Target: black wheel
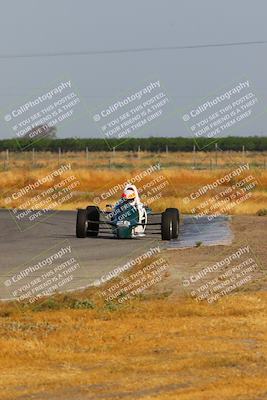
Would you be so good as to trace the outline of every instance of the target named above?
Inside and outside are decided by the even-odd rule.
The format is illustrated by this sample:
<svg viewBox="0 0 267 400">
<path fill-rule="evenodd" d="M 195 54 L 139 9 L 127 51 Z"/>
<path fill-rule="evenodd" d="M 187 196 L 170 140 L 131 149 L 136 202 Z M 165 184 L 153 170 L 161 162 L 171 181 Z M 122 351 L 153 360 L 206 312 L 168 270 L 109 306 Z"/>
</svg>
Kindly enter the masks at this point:
<svg viewBox="0 0 267 400">
<path fill-rule="evenodd" d="M 87 210 L 82 209 L 78 209 L 77 215 L 76 226 L 76 237 L 79 238 L 85 238 L 87 235 L 87 229 L 88 225 L 87 216 Z"/>
<path fill-rule="evenodd" d="M 177 208 L 168 208 L 164 211 L 166 211 L 172 214 L 173 216 L 173 238 L 177 239 L 176 238 L 178 237 L 179 231 L 180 218 L 179 211 Z"/>
<path fill-rule="evenodd" d="M 169 240 L 174 239 L 178 237 L 179 214 L 177 209 L 167 209 L 162 213 L 161 230 L 162 240 Z"/>
<path fill-rule="evenodd" d="M 100 218 L 100 212 L 98 207 L 94 206 L 88 206 L 86 210 L 87 212 L 87 220 L 99 222 Z M 99 225 L 98 223 L 88 222 L 87 231 L 87 235 L 91 237 L 97 237 L 99 232 Z"/>
</svg>

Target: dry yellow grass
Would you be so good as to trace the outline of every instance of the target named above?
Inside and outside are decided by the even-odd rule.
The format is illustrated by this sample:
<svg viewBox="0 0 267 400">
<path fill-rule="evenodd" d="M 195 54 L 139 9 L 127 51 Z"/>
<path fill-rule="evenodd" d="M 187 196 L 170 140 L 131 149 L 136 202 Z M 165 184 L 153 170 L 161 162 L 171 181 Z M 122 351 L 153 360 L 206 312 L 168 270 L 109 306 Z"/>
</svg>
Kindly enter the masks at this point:
<svg viewBox="0 0 267 400">
<path fill-rule="evenodd" d="M 1 359 L 0 398 L 5 400 L 28 399 L 35 394 L 37 399 L 61 400 L 106 399 L 174 399 L 188 400 L 217 399 L 264 399 L 266 395 L 267 370 L 266 366 L 267 296 L 266 292 L 256 294 L 240 294 L 226 298 L 214 305 L 200 304 L 183 298 L 134 300 L 114 310 L 100 305 L 92 310 L 72 310 L 68 309 L 38 312 L 28 311 L 21 312 L 1 305 Z"/>
<path fill-rule="evenodd" d="M 241 153 L 220 153 L 218 157 L 217 169 L 200 170 L 192 170 L 192 153 L 174 153 L 164 154 L 140 153 L 139 157 L 133 153 L 118 153 L 114 156 L 107 153 L 90 153 L 87 161 L 82 153 L 65 153 L 59 161 L 56 155 L 46 153 L 40 155 L 40 159 L 34 165 L 22 155 L 12 161 L 11 155 L 10 168 L 0 174 L 0 207 L 17 207 L 21 206 L 21 200 L 12 202 L 7 205 L 4 200 L 8 192 L 25 186 L 48 174 L 62 164 L 71 163 L 72 170 L 63 175 L 62 179 L 74 174 L 80 185 L 76 187 L 72 198 L 58 207 L 60 209 L 74 209 L 78 207 L 85 207 L 104 191 L 128 180 L 151 166 L 160 162 L 162 169 L 153 174 L 153 178 L 163 174 L 170 183 L 164 188 L 162 197 L 150 205 L 156 210 L 161 210 L 167 207 L 177 207 L 184 213 L 190 212 L 214 193 L 210 192 L 189 204 L 184 203 L 183 199 L 203 186 L 214 181 L 237 168 L 244 160 Z M 255 214 L 259 209 L 266 208 L 267 200 L 267 170 L 254 167 L 257 165 L 263 166 L 266 153 L 252 153 L 247 155 L 245 161 L 250 163 L 250 170 L 243 174 L 242 177 L 252 175 L 257 179 L 258 183 L 251 198 L 230 209 L 230 214 Z M 215 160 L 215 153 L 198 153 L 198 167 L 209 167 L 209 159 Z M 23 197 L 23 203 L 41 192 L 36 190 Z M 107 200 L 109 202 L 117 201 L 119 192 Z M 48 182 L 42 186 L 41 190 L 45 190 L 54 184 Z M 152 176 L 142 179 L 142 185 L 152 180 Z M 103 200 L 99 206 L 104 207 L 107 202 Z M 222 184 L 221 189 L 227 186 Z M 204 164 L 208 159 L 208 165 Z"/>
</svg>

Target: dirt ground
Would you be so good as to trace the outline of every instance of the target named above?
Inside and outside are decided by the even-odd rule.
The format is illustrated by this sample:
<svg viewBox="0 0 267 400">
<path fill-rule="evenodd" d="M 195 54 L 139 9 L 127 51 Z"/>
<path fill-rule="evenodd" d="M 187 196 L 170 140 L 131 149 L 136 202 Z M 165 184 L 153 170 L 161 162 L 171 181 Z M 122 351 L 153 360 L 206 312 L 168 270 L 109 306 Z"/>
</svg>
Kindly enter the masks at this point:
<svg viewBox="0 0 267 400">
<path fill-rule="evenodd" d="M 250 254 L 256 261 L 259 267 L 250 283 L 243 288 L 245 290 L 267 290 L 267 280 L 266 276 L 267 266 L 267 217 L 251 216 L 233 216 L 231 219 L 231 226 L 234 236 L 232 244 L 228 246 L 211 246 L 207 247 L 201 246 L 189 249 L 173 250 L 169 250 L 165 256 L 170 266 L 162 282 L 157 287 L 157 291 L 171 291 L 173 296 L 188 294 L 188 291 L 182 284 L 183 279 L 197 272 L 202 270 L 206 267 L 215 263 L 236 252 L 238 248 L 244 247 L 248 245 L 250 249 Z"/>
</svg>

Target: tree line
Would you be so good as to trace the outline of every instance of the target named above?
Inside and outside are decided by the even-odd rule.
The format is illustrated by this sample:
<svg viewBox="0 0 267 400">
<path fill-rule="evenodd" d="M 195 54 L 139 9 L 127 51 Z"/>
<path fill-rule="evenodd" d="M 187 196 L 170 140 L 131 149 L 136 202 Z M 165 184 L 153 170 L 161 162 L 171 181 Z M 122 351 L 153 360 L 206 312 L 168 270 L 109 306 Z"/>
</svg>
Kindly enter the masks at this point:
<svg viewBox="0 0 267 400">
<path fill-rule="evenodd" d="M 87 151 L 91 152 L 98 151 L 109 151 L 114 148 L 119 151 L 135 151 L 164 152 L 166 151 L 173 152 L 177 151 L 190 152 L 195 148 L 197 150 L 214 151 L 215 147 L 215 140 L 207 138 L 198 138 L 197 141 L 193 138 L 177 137 L 170 138 L 166 137 L 151 137 L 147 138 L 127 138 L 122 143 L 121 139 L 111 139 L 107 140 L 100 138 L 67 138 L 63 139 L 55 138 L 43 138 L 36 141 L 29 139 L 4 139 L 0 140 L 0 151 L 8 150 L 13 151 L 18 151 L 22 149 L 26 151 L 31 151 L 33 147 L 36 151 L 46 151 L 57 152 L 59 148 L 63 151 Z M 224 138 L 217 138 L 216 142 L 219 149 L 225 151 L 240 151 L 244 150 L 251 151 L 267 151 L 267 137 L 252 136 L 246 137 L 229 136 Z"/>
</svg>

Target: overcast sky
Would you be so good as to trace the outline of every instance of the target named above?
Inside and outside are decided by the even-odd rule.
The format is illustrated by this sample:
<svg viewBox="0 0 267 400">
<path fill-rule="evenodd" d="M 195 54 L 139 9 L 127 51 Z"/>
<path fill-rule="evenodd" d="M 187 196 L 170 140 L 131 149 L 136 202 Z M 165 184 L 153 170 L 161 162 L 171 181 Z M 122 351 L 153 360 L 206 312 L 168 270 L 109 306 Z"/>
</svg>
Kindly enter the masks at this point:
<svg viewBox="0 0 267 400">
<path fill-rule="evenodd" d="M 60 82 L 62 76 L 69 78 L 78 90 L 85 108 L 85 112 L 58 129 L 58 136 L 63 137 L 77 136 L 86 137 L 100 137 L 100 132 L 86 111 L 112 102 L 120 97 L 121 93 L 129 94 L 139 89 L 153 77 L 157 77 L 164 86 L 168 95 L 172 100 L 172 112 L 164 119 L 146 127 L 142 135 L 176 136 L 180 135 L 189 136 L 178 112 L 214 93 L 218 93 L 222 87 L 230 88 L 244 77 L 248 79 L 259 99 L 260 105 L 259 112 L 235 133 L 240 135 L 257 134 L 267 135 L 266 122 L 267 87 L 266 82 L 266 58 L 267 44 L 163 50 L 82 55 L 48 56 L 48 54 L 150 48 L 261 41 L 267 41 L 267 1 L 229 0 L 183 0 L 137 0 L 133 1 L 121 0 L 106 1 L 64 0 L 2 0 L 0 19 L 0 60 L 1 72 L 0 105 L 2 113 L 31 99 L 33 93 L 41 95 L 44 91 L 53 87 L 54 82 Z M 12 137 L 12 132 L 1 119 L 1 137 Z"/>
</svg>

